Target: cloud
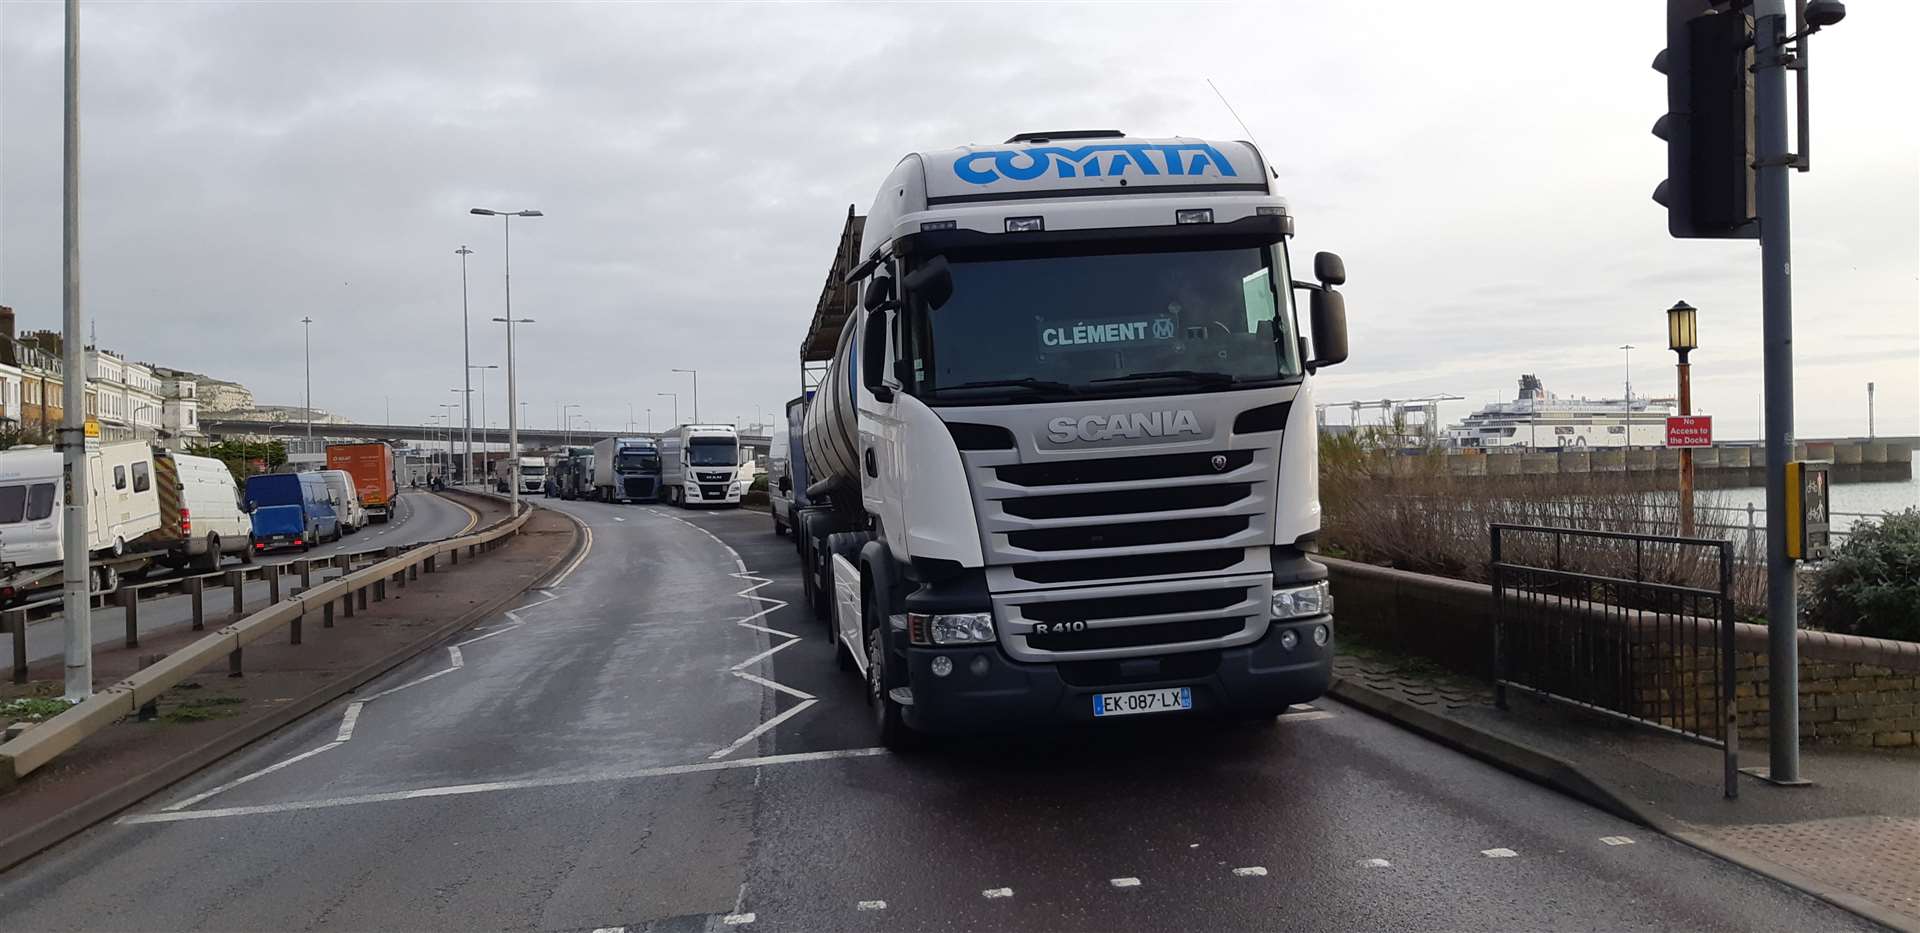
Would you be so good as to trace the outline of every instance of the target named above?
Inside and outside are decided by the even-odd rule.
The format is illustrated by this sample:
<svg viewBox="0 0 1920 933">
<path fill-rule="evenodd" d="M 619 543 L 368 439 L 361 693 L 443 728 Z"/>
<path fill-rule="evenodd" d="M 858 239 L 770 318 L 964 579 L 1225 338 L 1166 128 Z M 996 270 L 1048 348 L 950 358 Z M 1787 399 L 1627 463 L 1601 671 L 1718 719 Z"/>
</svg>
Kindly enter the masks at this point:
<svg viewBox="0 0 1920 933">
<path fill-rule="evenodd" d="M 572 402 L 598 427 L 669 420 L 669 391 L 692 417 L 690 380 L 669 370 L 698 367 L 704 419 L 772 417 L 800 389 L 796 354 L 849 203 L 862 209 L 903 152 L 1002 139 L 1021 130 L 1101 126 L 1148 134 L 1247 135 L 1205 84 L 1211 77 L 1267 151 L 1300 218 L 1296 256 L 1333 248 L 1348 258 L 1354 357 L 1323 375 L 1322 400 L 1460 393 L 1450 415 L 1507 393 L 1522 370 L 1569 394 L 1606 394 L 1622 381 L 1618 345 L 1661 346 L 1664 308 L 1681 297 L 1702 308 L 1701 395 L 1743 414 L 1758 390 L 1758 268 L 1753 244 L 1671 241 L 1648 194 L 1664 172 L 1664 152 L 1646 130 L 1664 103 L 1661 79 L 1645 66 L 1661 37 L 1656 13 L 1595 19 L 1574 8 L 1534 5 L 1516 22 L 1426 5 L 1239 5 L 273 4 L 175 3 L 83 5 L 84 300 L 105 345 L 146 359 L 241 379 L 267 401 L 298 402 L 302 316 L 312 315 L 315 403 L 362 418 L 422 419 L 461 382 L 460 244 L 471 246 L 468 285 L 474 362 L 504 364 L 501 222 L 467 215 L 473 205 L 544 210 L 513 228 L 513 310 L 538 321 L 516 333 L 521 397 L 538 425 Z M 1816 172 L 1794 177 L 1802 433 L 1852 433 L 1860 380 L 1877 378 L 1882 423 L 1920 422 L 1920 225 L 1913 169 L 1920 130 L 1884 116 L 1900 77 L 1897 38 L 1920 25 L 1920 14 L 1899 7 L 1871 30 L 1849 23 L 1820 35 Z M 56 4 L 0 4 L 0 301 L 17 307 L 24 327 L 55 326 L 59 314 L 60 8 Z M 498 374 L 489 377 L 489 413 L 504 419 Z M 1586 54 L 1536 37 L 1578 33 Z"/>
</svg>

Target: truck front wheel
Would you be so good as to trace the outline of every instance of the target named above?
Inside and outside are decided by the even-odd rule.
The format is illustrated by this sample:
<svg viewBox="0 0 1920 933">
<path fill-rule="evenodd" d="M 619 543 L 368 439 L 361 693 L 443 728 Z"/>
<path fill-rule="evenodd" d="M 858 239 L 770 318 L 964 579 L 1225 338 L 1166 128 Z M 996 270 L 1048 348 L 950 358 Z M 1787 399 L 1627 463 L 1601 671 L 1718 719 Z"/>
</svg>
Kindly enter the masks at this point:
<svg viewBox="0 0 1920 933">
<path fill-rule="evenodd" d="M 882 746 L 896 752 L 912 751 L 917 745 L 917 734 L 904 722 L 902 705 L 894 700 L 890 693 L 896 679 L 889 676 L 889 656 L 884 639 L 884 612 L 874 609 L 870 598 L 861 611 L 866 630 L 868 697 L 878 740 Z"/>
</svg>

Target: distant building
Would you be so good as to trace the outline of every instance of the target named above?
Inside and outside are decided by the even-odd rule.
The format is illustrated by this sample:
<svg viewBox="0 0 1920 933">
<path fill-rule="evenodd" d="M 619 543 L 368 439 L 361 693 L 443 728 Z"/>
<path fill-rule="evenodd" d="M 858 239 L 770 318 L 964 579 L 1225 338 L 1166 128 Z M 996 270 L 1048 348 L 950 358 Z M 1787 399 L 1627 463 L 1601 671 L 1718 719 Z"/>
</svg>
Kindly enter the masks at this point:
<svg viewBox="0 0 1920 933">
<path fill-rule="evenodd" d="M 198 380 L 177 371 L 170 371 L 160 381 L 162 398 L 161 431 L 167 447 L 178 451 L 202 441 L 206 438 L 199 426 L 199 413 Z"/>
</svg>

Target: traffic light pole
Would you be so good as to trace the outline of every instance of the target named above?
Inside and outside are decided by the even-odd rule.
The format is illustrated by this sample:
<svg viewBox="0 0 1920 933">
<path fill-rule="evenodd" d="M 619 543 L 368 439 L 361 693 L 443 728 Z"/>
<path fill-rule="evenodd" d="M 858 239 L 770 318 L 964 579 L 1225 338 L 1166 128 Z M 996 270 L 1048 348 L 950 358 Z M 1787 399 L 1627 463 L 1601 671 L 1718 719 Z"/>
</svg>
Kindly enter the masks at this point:
<svg viewBox="0 0 1920 933">
<path fill-rule="evenodd" d="M 1769 669 L 1769 782 L 1799 784 L 1797 602 L 1794 562 L 1787 555 L 1786 463 L 1794 456 L 1794 431 L 1789 187 L 1788 174 L 1793 158 L 1788 149 L 1787 67 L 1782 42 L 1790 30 L 1783 0 L 1755 0 L 1754 73 L 1756 192 L 1762 264 L 1767 533 Z"/>
</svg>

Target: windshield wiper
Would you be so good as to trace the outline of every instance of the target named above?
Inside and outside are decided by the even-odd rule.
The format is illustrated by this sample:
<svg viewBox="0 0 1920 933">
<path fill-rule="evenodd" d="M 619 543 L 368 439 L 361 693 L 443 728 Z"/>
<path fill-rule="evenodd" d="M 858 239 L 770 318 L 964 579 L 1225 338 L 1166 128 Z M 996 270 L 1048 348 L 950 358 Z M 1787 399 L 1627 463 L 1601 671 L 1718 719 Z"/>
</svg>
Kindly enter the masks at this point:
<svg viewBox="0 0 1920 933">
<path fill-rule="evenodd" d="M 1091 380 L 1095 383 L 1134 381 L 1144 381 L 1158 379 L 1182 379 L 1202 385 L 1228 385 L 1239 381 L 1229 374 L 1213 371 L 1203 371 L 1186 369 L 1143 372 Z"/>
<path fill-rule="evenodd" d="M 955 391 L 1001 388 L 1021 388 L 1039 392 L 1072 393 L 1073 387 L 1067 383 L 1050 380 L 1043 380 L 1032 377 L 1023 377 L 1014 379 L 988 380 L 969 382 L 948 386 L 937 386 L 934 391 L 939 394 Z"/>
</svg>

